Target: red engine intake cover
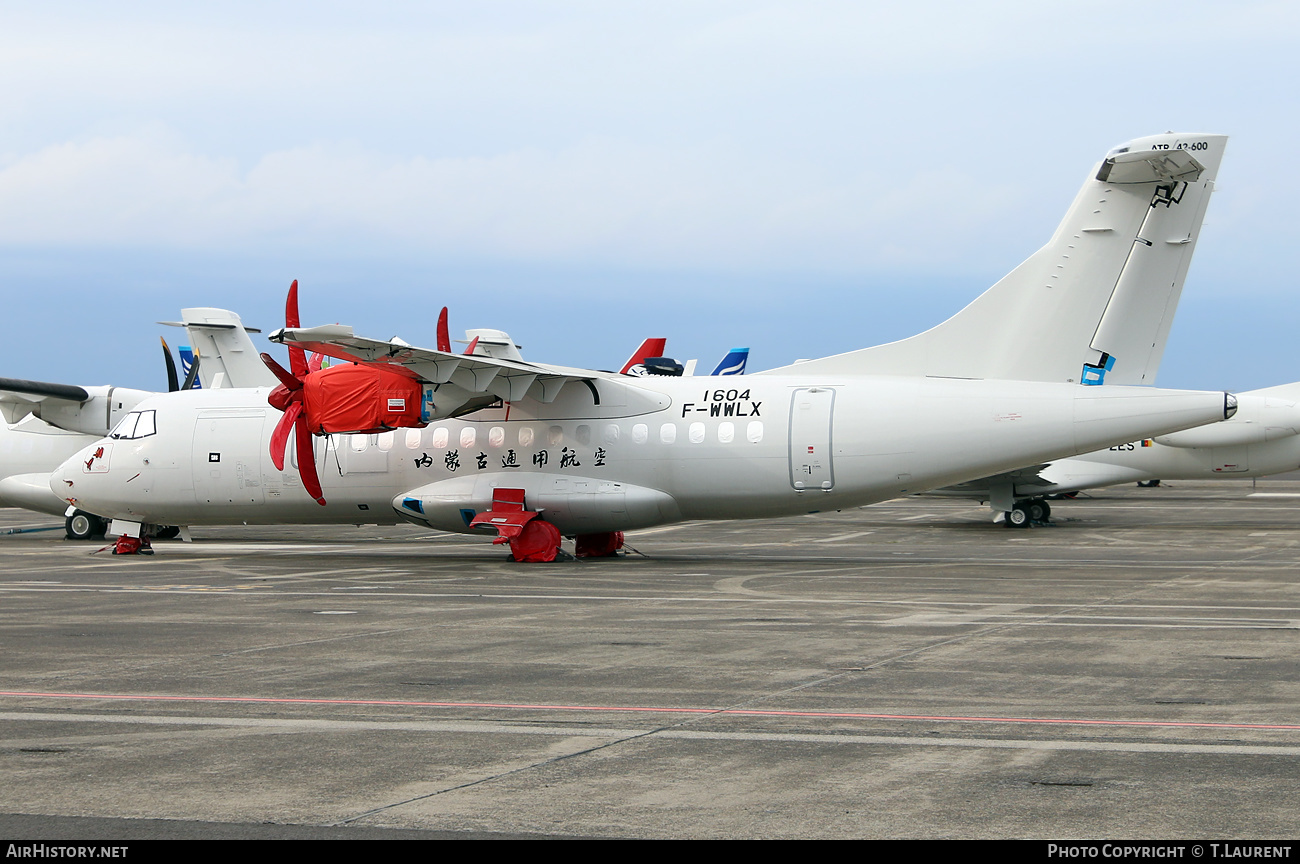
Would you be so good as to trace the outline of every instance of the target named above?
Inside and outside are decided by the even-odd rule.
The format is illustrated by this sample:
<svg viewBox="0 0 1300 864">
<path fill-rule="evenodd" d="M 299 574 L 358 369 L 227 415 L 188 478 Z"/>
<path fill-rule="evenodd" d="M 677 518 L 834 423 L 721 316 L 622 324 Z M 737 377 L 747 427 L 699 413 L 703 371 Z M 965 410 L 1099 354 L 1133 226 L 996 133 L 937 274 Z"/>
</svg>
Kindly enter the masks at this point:
<svg viewBox="0 0 1300 864">
<path fill-rule="evenodd" d="M 379 433 L 395 428 L 422 428 L 428 424 L 421 421 L 422 386 L 419 381 L 399 370 L 364 364 L 348 364 L 333 367 L 309 374 L 304 380 L 303 404 L 307 426 L 313 433 Z"/>
</svg>

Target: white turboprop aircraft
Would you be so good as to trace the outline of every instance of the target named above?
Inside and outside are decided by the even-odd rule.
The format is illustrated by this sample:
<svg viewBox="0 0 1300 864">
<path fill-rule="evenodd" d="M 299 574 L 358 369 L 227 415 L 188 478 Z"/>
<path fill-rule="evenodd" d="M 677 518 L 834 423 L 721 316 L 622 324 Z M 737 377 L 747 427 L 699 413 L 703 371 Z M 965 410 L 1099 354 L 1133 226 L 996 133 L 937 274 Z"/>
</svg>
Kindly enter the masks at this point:
<svg viewBox="0 0 1300 864">
<path fill-rule="evenodd" d="M 5 422 L 0 424 L 0 505 L 65 516 L 68 537 L 79 540 L 102 535 L 107 524 L 89 512 L 69 511 L 67 502 L 50 492 L 49 473 L 75 453 L 103 437 L 145 399 L 158 393 L 104 385 L 87 387 L 0 378 L 0 412 Z M 247 332 L 261 332 L 244 326 L 235 313 L 211 308 L 182 309 L 182 322 L 160 322 L 185 327 L 199 361 L 193 374 L 205 388 L 274 386 L 275 378 L 263 364 Z M 176 387 L 174 370 L 168 367 Z"/>
<path fill-rule="evenodd" d="M 1111 152 L 1092 173 L 1050 244 L 952 319 L 912 339 L 747 377 L 735 388 L 689 378 L 626 376 L 528 363 L 516 356 L 466 356 L 438 350 L 358 337 L 345 325 L 299 328 L 295 284 L 286 311 L 287 327 L 270 338 L 289 347 L 291 372 L 271 362 L 282 384 L 274 390 L 190 391 L 147 399 L 105 439 L 79 453 L 52 475 L 51 488 L 72 505 L 113 516 L 121 551 L 132 551 L 151 524 L 414 522 L 447 531 L 495 530 L 520 561 L 553 559 L 561 535 L 577 537 L 579 554 L 610 554 L 621 545 L 621 531 L 680 520 L 780 516 L 862 505 L 1128 441 L 1216 422 L 1234 413 L 1230 394 L 1078 385 L 1090 369 L 1106 367 L 1090 341 L 1115 304 L 1136 302 L 1143 288 L 1140 279 L 1115 287 L 1154 195 L 1204 170 L 1181 135 L 1141 139 Z M 350 362 L 318 371 L 308 370 L 307 349 Z M 1120 320 L 1113 332 L 1129 337 Z"/>
</svg>

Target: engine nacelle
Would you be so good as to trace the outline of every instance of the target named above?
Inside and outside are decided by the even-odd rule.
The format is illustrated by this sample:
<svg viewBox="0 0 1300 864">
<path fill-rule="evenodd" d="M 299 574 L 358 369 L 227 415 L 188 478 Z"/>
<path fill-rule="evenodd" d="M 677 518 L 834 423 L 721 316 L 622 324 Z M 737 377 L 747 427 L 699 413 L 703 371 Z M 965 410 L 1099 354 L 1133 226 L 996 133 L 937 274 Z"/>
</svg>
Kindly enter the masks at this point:
<svg viewBox="0 0 1300 864">
<path fill-rule="evenodd" d="M 143 399 L 156 395 L 152 392 L 103 385 L 82 388 L 91 398 L 79 403 L 61 400 L 50 400 L 34 404 L 31 413 L 48 424 L 61 429 L 102 437 L 107 435 L 126 414 L 130 413 Z"/>
<path fill-rule="evenodd" d="M 303 379 L 303 395 L 304 415 L 309 429 L 314 433 L 379 433 L 396 428 L 423 428 L 429 421 L 432 391 L 401 367 L 384 367 L 374 364 L 343 364 L 311 373 Z M 284 408 L 276 404 L 274 392 L 270 400 L 274 407 Z M 430 401 L 426 409 L 426 396 Z"/>
<path fill-rule="evenodd" d="M 674 499 L 663 491 L 602 479 L 554 474 L 494 472 L 453 478 L 429 484 L 398 496 L 392 502 L 397 513 L 407 520 L 442 531 L 467 533 L 473 516 L 491 508 L 494 487 L 524 488 L 526 509 L 541 512 L 541 518 L 553 524 L 566 536 L 630 530 L 681 520 L 681 513 Z"/>
</svg>

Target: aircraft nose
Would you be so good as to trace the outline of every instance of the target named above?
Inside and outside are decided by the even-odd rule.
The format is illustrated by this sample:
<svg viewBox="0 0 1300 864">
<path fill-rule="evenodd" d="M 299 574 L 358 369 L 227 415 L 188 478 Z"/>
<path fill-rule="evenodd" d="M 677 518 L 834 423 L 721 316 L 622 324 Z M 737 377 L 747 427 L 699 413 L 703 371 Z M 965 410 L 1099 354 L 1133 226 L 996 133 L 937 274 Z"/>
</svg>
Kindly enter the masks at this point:
<svg viewBox="0 0 1300 864">
<path fill-rule="evenodd" d="M 80 507 L 89 496 L 93 499 L 99 475 L 90 472 L 86 465 L 92 465 L 103 458 L 104 448 L 103 442 L 98 442 L 85 448 L 72 456 L 51 473 L 49 483 L 51 491 L 60 498 Z"/>
</svg>

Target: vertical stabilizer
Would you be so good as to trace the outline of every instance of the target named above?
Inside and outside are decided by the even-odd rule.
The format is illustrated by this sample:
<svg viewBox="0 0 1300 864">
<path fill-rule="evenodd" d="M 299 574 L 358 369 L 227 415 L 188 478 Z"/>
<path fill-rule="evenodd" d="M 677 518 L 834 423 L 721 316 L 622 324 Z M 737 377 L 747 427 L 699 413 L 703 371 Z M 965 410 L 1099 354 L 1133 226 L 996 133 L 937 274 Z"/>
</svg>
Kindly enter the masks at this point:
<svg viewBox="0 0 1300 864">
<path fill-rule="evenodd" d="M 199 361 L 199 378 L 204 389 L 219 387 L 273 387 L 279 382 L 262 362 L 258 352 L 239 316 L 231 311 L 212 308 L 191 308 L 182 310 L 182 323 L 187 329 L 191 345 Z"/>
<path fill-rule="evenodd" d="M 1170 133 L 1138 139 L 1112 149 L 1090 174 L 1050 242 L 955 316 L 926 332 L 901 341 L 798 364 L 800 374 L 886 374 L 1085 383 L 1151 383 L 1157 369 L 1227 139 L 1223 135 Z"/>
</svg>

